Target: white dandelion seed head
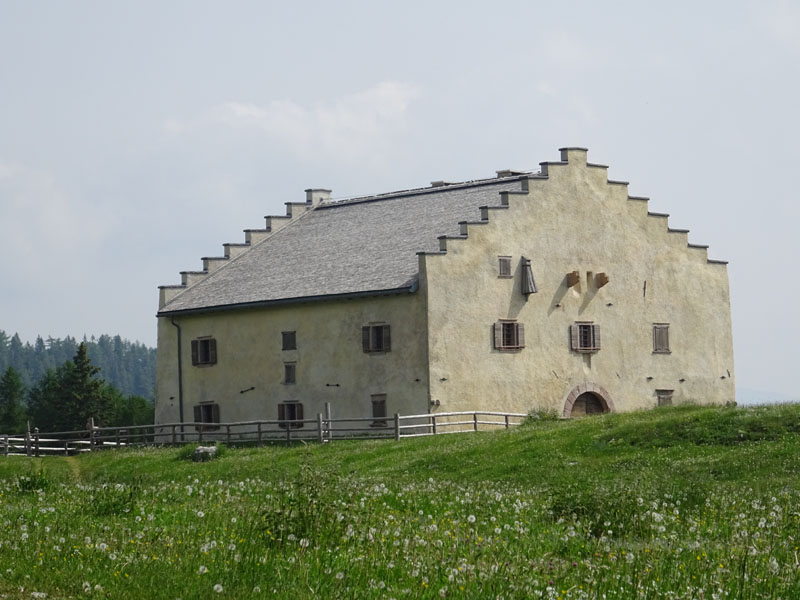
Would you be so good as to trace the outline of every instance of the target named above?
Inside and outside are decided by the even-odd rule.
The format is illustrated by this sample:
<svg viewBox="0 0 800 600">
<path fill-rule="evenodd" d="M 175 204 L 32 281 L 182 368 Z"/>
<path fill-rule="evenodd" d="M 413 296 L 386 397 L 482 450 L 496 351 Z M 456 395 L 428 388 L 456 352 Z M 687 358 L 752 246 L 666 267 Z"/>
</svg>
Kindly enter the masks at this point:
<svg viewBox="0 0 800 600">
<path fill-rule="evenodd" d="M 220 584 L 218 583 L 213 586 L 213 590 L 217 593 L 222 593 L 223 591 L 223 586 Z"/>
<path fill-rule="evenodd" d="M 197 573 L 201 575 L 206 573 L 208 572 L 208 568 L 204 565 L 201 565 L 198 569 Z"/>
</svg>

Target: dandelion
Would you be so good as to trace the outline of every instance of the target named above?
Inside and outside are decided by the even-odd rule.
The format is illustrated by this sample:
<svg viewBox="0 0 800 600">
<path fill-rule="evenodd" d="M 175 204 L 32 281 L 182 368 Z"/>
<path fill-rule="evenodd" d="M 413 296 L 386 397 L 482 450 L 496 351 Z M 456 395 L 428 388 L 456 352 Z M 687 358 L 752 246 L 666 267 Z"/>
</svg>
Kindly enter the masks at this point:
<svg viewBox="0 0 800 600">
<path fill-rule="evenodd" d="M 208 572 L 208 568 L 204 565 L 201 565 L 198 569 L 197 573 L 200 575 L 204 574 Z"/>
<path fill-rule="evenodd" d="M 476 519 L 476 517 L 472 514 L 467 517 L 467 521 L 470 523 L 475 523 Z"/>
<path fill-rule="evenodd" d="M 335 578 L 338 580 L 342 580 L 344 577 L 344 573 L 340 571 L 336 573 Z"/>
<path fill-rule="evenodd" d="M 222 593 L 223 591 L 223 586 L 220 584 L 218 583 L 213 586 L 213 590 L 217 593 Z"/>
</svg>

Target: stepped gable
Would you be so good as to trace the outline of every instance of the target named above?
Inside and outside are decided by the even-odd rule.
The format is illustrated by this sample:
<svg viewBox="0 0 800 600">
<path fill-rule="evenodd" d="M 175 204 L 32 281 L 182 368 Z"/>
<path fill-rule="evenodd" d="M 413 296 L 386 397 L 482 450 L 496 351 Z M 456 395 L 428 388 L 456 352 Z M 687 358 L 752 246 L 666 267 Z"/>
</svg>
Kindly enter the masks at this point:
<svg viewBox="0 0 800 600">
<path fill-rule="evenodd" d="M 497 178 L 455 184 L 436 182 L 432 187 L 334 202 L 318 201 L 308 206 L 287 202 L 287 217 L 267 217 L 267 230 L 246 230 L 249 244 L 234 256 L 225 244 L 227 259 L 213 259 L 214 265 L 206 263 L 204 272 L 185 272 L 194 276 L 184 277 L 182 286 L 162 286 L 162 305 L 158 315 L 198 312 L 316 299 L 414 291 L 417 285 L 418 263 L 417 253 L 438 251 L 440 235 L 460 235 L 460 222 L 481 220 L 481 207 L 502 205 L 501 192 L 520 192 L 525 187 L 529 173 L 503 171 Z M 250 238 L 253 231 L 259 231 L 258 242 Z M 279 219 L 281 227 L 274 226 Z"/>
</svg>

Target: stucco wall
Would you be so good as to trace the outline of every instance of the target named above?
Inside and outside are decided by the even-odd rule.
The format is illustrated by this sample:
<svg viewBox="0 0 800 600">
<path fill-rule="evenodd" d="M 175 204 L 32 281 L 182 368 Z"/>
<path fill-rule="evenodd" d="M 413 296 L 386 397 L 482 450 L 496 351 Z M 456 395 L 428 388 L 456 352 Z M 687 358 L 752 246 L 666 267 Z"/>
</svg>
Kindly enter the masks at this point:
<svg viewBox="0 0 800 600">
<path fill-rule="evenodd" d="M 277 403 L 297 399 L 304 404 L 305 419 L 311 419 L 324 410 L 325 401 L 331 403 L 333 417 L 368 417 L 372 415 L 371 394 L 387 393 L 387 414 L 398 412 L 409 414 L 425 412 L 428 405 L 424 297 L 419 293 L 328 302 L 319 302 L 174 317 L 181 328 L 184 411 L 185 421 L 193 421 L 193 405 L 202 402 L 217 402 L 220 406 L 220 420 L 226 422 L 261 419 L 278 419 Z M 177 330 L 166 316 L 158 319 L 158 348 L 156 410 L 156 423 L 178 422 Z M 385 322 L 391 326 L 391 352 L 368 354 L 362 351 L 361 327 L 371 322 Z M 191 366 L 191 341 L 202 336 L 213 336 L 217 345 L 217 363 L 210 366 Z M 282 331 L 296 331 L 297 350 L 282 351 Z M 284 362 L 296 362 L 296 384 L 283 384 Z"/>
<path fill-rule="evenodd" d="M 526 412 L 534 408 L 562 412 L 571 391 L 603 387 L 617 411 L 655 407 L 657 389 L 674 389 L 673 402 L 721 403 L 735 399 L 728 277 L 725 265 L 707 262 L 706 249 L 687 247 L 687 233 L 668 232 L 666 216 L 649 216 L 646 199 L 629 199 L 626 184 L 608 183 L 606 168 L 586 165 L 586 151 L 569 149 L 562 153 L 563 164 L 544 165 L 545 179 L 530 179 L 528 195 L 510 195 L 508 209 L 490 210 L 487 224 L 466 226 L 467 238 L 446 240 L 446 254 L 420 256 L 421 288 L 428 302 L 431 401 L 439 401 L 438 412 L 481 408 Z M 517 353 L 493 350 L 492 325 L 499 319 L 516 319 L 525 326 L 526 347 Z M 577 321 L 592 321 L 601 327 L 601 349 L 595 354 L 580 354 L 570 350 L 569 326 Z M 652 324 L 669 322 L 670 354 L 653 354 Z M 526 300 L 521 291 L 520 257 L 530 258 L 538 290 Z M 498 259 L 502 255 L 512 256 L 513 279 L 498 278 Z M 568 289 L 565 277 L 571 270 L 580 272 L 579 284 Z M 593 275 L 606 272 L 611 282 L 597 289 Z"/>
</svg>

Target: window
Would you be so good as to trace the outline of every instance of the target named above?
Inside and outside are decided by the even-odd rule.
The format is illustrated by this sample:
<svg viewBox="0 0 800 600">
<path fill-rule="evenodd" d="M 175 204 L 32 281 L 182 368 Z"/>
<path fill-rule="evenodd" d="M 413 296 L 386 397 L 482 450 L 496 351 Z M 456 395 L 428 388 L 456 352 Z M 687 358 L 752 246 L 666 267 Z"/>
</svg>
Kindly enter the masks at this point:
<svg viewBox="0 0 800 600">
<path fill-rule="evenodd" d="M 670 389 L 656 389 L 657 401 L 657 406 L 672 406 L 673 394 L 674 390 Z"/>
<path fill-rule="evenodd" d="M 496 350 L 512 351 L 524 348 L 524 325 L 512 320 L 502 320 L 494 323 L 494 346 Z"/>
<path fill-rule="evenodd" d="M 192 365 L 197 366 L 204 366 L 216 364 L 217 360 L 216 339 L 209 337 L 203 337 L 191 341 L 191 345 Z"/>
<path fill-rule="evenodd" d="M 655 323 L 653 326 L 653 353 L 670 353 L 669 340 L 669 324 L 665 323 Z"/>
<path fill-rule="evenodd" d="M 278 415 L 279 427 L 284 428 L 302 428 L 304 424 L 301 422 L 304 418 L 303 404 L 295 401 L 291 401 L 278 404 Z"/>
<path fill-rule="evenodd" d="M 364 353 L 370 353 L 387 352 L 391 350 L 391 345 L 390 326 L 385 324 L 369 325 L 362 327 L 362 345 Z"/>
<path fill-rule="evenodd" d="M 282 350 L 294 350 L 297 348 L 296 341 L 296 331 L 287 331 L 282 333 Z"/>
<path fill-rule="evenodd" d="M 219 425 L 205 425 L 208 424 L 218 424 L 220 420 L 219 404 L 208 402 L 210 403 L 202 403 L 194 406 L 194 419 L 195 423 L 203 423 L 203 425 L 196 425 L 195 428 L 199 431 L 211 431 L 219 429 Z"/>
<path fill-rule="evenodd" d="M 284 363 L 284 384 L 296 384 L 296 363 Z"/>
<path fill-rule="evenodd" d="M 591 322 L 578 322 L 570 326 L 571 349 L 576 352 L 587 353 L 597 352 L 600 348 L 600 333 L 599 326 Z"/>
<path fill-rule="evenodd" d="M 371 394 L 372 414 L 373 421 L 370 427 L 386 427 L 387 423 L 386 419 L 387 415 L 386 404 L 386 394 Z"/>
<path fill-rule="evenodd" d="M 499 266 L 498 271 L 498 277 L 503 278 L 512 278 L 511 267 L 511 256 L 499 256 L 498 259 Z"/>
<path fill-rule="evenodd" d="M 521 263 L 522 270 L 521 287 L 521 291 L 526 297 L 533 293 L 537 293 L 538 291 L 533 274 L 530 260 L 522 256 Z"/>
</svg>

